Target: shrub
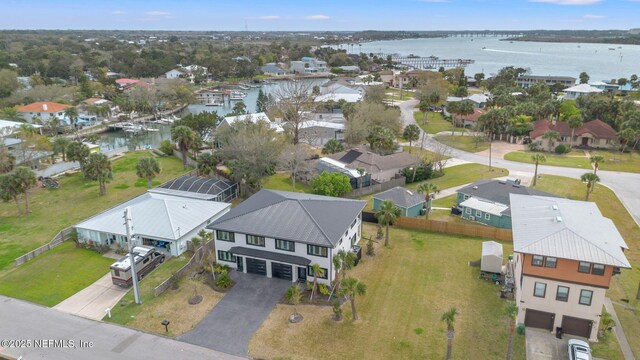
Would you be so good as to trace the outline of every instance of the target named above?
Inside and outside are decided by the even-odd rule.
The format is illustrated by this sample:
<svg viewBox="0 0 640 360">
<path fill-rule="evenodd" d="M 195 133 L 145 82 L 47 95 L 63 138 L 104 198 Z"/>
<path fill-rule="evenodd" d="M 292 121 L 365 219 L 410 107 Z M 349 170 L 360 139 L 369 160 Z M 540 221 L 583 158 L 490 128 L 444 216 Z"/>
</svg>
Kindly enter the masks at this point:
<svg viewBox="0 0 640 360">
<path fill-rule="evenodd" d="M 160 143 L 159 150 L 168 155 L 173 155 L 174 146 L 173 145 L 170 140 L 162 140 Z"/>
<path fill-rule="evenodd" d="M 338 320 L 342 319 L 342 310 L 340 302 L 336 299 L 335 298 L 332 302 L 332 308 L 335 318 Z"/>
<path fill-rule="evenodd" d="M 319 286 L 318 286 L 320 294 L 327 296 L 330 294 L 330 290 L 328 286 L 324 284 L 319 284 Z"/>
<path fill-rule="evenodd" d="M 369 256 L 374 256 L 375 254 L 374 246 L 373 244 L 373 240 L 371 239 L 369 239 L 366 246 L 366 254 Z"/>
<path fill-rule="evenodd" d="M 542 147 L 538 144 L 534 142 L 528 144 L 528 147 L 530 151 L 542 151 Z"/>
<path fill-rule="evenodd" d="M 568 146 L 564 144 L 559 144 L 561 145 L 556 146 L 555 151 L 556 154 L 565 154 L 570 152 L 571 150 L 572 149 Z"/>
<path fill-rule="evenodd" d="M 231 287 L 232 283 L 232 281 L 229 275 L 225 273 L 226 274 L 222 274 L 217 278 L 216 282 L 216 286 L 217 286 L 223 289 L 227 289 Z"/>
<path fill-rule="evenodd" d="M 518 325 L 516 330 L 518 335 L 524 335 L 525 333 L 525 326 L 521 324 L 522 325 Z"/>
<path fill-rule="evenodd" d="M 306 289 L 309 291 L 313 289 L 313 283 L 309 281 L 307 281 L 306 284 Z"/>
<path fill-rule="evenodd" d="M 218 263 L 216 263 L 214 267 L 214 270 L 215 274 L 222 275 L 227 275 L 228 273 L 228 269 L 229 269 L 228 265 L 222 265 Z"/>
<path fill-rule="evenodd" d="M 432 163 L 426 163 L 421 165 L 415 169 L 411 167 L 407 167 L 401 170 L 401 174 L 406 177 L 406 183 L 418 182 L 430 179 L 434 176 L 433 165 Z M 415 171 L 415 179 L 414 176 L 414 169 Z"/>
</svg>

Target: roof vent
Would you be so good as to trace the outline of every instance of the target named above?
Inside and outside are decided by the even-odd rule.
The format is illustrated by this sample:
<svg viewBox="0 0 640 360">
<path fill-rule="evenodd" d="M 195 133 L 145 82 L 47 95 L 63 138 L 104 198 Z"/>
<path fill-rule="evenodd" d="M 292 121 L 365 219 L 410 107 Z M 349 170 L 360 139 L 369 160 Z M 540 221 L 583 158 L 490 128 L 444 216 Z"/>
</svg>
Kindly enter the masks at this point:
<svg viewBox="0 0 640 360">
<path fill-rule="evenodd" d="M 41 105 L 43 106 L 42 107 L 43 111 L 45 111 L 45 113 L 48 109 L 48 107 L 46 103 L 45 103 Z"/>
<path fill-rule="evenodd" d="M 414 195 L 410 190 L 406 190 L 407 193 L 412 196 Z"/>
<path fill-rule="evenodd" d="M 473 189 L 476 190 L 478 189 L 478 186 L 473 186 Z"/>
<path fill-rule="evenodd" d="M 552 206 L 553 211 L 554 210 L 558 210 L 558 206 L 555 204 L 553 205 Z"/>
<path fill-rule="evenodd" d="M 556 223 L 559 223 L 563 221 L 562 217 L 560 216 L 556 216 L 554 220 Z"/>
</svg>

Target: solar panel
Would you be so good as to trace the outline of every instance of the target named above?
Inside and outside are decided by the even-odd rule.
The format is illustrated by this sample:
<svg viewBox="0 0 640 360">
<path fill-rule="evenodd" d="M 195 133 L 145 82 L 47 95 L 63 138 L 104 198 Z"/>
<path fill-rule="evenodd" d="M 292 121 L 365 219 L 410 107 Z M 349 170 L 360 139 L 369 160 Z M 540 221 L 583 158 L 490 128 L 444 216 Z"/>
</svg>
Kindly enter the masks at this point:
<svg viewBox="0 0 640 360">
<path fill-rule="evenodd" d="M 337 161 L 339 161 L 346 164 L 349 164 L 356 160 L 358 157 L 362 155 L 362 153 L 356 150 L 350 150 L 342 157 Z"/>
</svg>

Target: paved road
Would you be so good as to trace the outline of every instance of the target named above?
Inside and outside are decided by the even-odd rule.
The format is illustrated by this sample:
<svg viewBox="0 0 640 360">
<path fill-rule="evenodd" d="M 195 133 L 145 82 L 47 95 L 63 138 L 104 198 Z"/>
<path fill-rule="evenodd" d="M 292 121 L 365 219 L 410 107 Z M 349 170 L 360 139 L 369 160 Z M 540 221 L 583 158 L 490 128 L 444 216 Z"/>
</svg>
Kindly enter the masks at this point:
<svg viewBox="0 0 640 360">
<path fill-rule="evenodd" d="M 95 320 L 101 320 L 105 315 L 105 309 L 114 307 L 127 292 L 129 290 L 113 284 L 111 274 L 108 273 L 84 289 L 66 299 L 53 307 L 57 310 Z"/>
<path fill-rule="evenodd" d="M 186 342 L 214 349 L 238 356 L 248 357 L 248 344 L 251 338 L 283 296 L 286 289 L 290 286 L 292 282 L 251 274 L 245 274 L 232 271 L 232 277 L 237 283 L 193 330 L 183 335 L 179 339 Z"/>
<path fill-rule="evenodd" d="M 634 173 L 608 171 L 600 170 L 598 173 L 602 184 L 612 189 L 632 216 L 638 225 L 640 225 L 640 191 L 637 190 L 640 183 L 640 174 Z M 562 176 L 574 178 L 578 178 L 585 173 L 584 169 L 540 165 L 538 171 L 541 174 L 545 174 Z M 501 159 L 493 159 L 492 164 L 494 166 L 505 168 L 512 172 L 529 173 L 533 173 L 533 165 L 531 164 L 510 161 Z M 467 152 L 452 148 L 449 148 L 451 152 L 450 156 L 470 162 L 484 164 L 488 165 L 488 158 L 484 156 Z M 402 113 L 402 117 L 404 125 L 415 124 L 415 120 L 413 116 L 414 108 L 418 100 L 409 100 L 399 104 Z M 432 136 L 427 134 L 423 148 L 433 151 L 437 145 L 441 146 Z"/>
<path fill-rule="evenodd" d="M 123 359 L 208 359 L 231 360 L 240 358 L 209 349 L 111 324 L 91 320 L 12 298 L 0 296 L 0 340 L 9 339 L 31 340 L 31 347 L 18 348 L 0 347 L 0 354 L 7 354 L 14 357 L 22 356 L 26 359 L 64 360 L 87 359 L 98 360 Z M 66 341 L 73 340 L 75 347 L 62 348 L 48 341 L 49 348 L 36 347 L 34 340 L 59 340 Z M 92 347 L 81 347 L 80 341 L 92 343 Z"/>
</svg>

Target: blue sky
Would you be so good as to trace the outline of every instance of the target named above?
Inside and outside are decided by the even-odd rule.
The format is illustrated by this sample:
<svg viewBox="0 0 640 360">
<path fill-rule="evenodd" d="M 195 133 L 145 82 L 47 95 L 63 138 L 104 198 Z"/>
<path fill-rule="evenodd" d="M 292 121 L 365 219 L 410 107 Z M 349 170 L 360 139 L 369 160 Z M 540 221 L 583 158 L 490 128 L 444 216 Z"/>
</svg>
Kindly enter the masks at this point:
<svg viewBox="0 0 640 360">
<path fill-rule="evenodd" d="M 324 30 L 455 30 L 510 29 L 517 30 L 540 29 L 626 29 L 640 27 L 640 0 L 340 0 L 261 0 L 109 0 L 97 1 L 75 0 L 0 0 L 0 29 L 115 29 L 132 30 L 136 29 L 169 30 L 245 30 L 245 24 L 250 31 L 277 30 L 296 30 L 301 31 Z"/>
</svg>

